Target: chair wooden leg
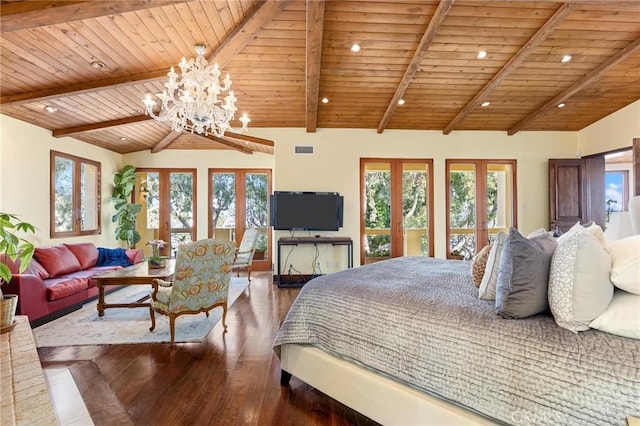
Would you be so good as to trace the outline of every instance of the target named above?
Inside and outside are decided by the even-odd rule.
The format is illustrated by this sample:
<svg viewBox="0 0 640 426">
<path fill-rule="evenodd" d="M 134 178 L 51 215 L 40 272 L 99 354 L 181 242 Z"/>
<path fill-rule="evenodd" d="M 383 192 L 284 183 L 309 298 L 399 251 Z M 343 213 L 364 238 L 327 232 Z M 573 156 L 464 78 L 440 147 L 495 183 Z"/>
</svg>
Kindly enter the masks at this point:
<svg viewBox="0 0 640 426">
<path fill-rule="evenodd" d="M 251 272 L 252 270 L 250 265 L 248 268 L 248 275 L 247 277 L 250 285 L 251 282 Z"/>
<path fill-rule="evenodd" d="M 155 327 L 155 313 L 152 307 L 150 307 L 150 314 L 151 324 L 150 331 L 153 331 Z"/>
<path fill-rule="evenodd" d="M 227 302 L 225 302 L 222 304 L 223 312 L 222 319 L 222 323 L 224 328 L 224 332 L 228 331 L 227 330 L 226 320 L 227 308 Z"/>
<path fill-rule="evenodd" d="M 175 314 L 171 313 L 169 314 L 170 330 L 170 342 L 173 343 L 174 343 L 175 337 L 175 321 L 176 317 Z"/>
</svg>

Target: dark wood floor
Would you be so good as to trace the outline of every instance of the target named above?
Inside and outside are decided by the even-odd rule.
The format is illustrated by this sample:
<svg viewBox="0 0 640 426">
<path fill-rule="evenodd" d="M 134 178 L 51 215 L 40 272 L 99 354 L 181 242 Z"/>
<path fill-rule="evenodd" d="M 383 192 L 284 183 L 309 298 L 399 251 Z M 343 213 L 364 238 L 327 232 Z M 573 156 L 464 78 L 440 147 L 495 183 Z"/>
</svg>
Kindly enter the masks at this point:
<svg viewBox="0 0 640 426">
<path fill-rule="evenodd" d="M 354 425 L 372 425 L 376 423 L 322 394 L 294 377 L 288 387 L 281 387 L 279 361 L 273 356 L 272 344 L 276 331 L 299 290 L 295 289 L 279 289 L 271 283 L 271 273 L 256 273 L 252 285 L 231 305 L 227 317 L 228 331 L 225 335 L 219 322 L 202 343 L 93 346 L 47 348 L 38 349 L 43 368 L 68 367 L 96 425 Z"/>
</svg>

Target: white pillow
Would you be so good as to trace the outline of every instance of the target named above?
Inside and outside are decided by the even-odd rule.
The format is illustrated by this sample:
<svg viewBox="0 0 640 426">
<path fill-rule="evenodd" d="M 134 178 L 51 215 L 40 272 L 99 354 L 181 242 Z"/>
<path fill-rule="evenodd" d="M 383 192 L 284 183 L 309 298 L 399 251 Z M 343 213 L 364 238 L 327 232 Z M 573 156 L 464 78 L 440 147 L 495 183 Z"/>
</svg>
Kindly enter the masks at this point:
<svg viewBox="0 0 640 426">
<path fill-rule="evenodd" d="M 636 235 L 615 241 L 608 245 L 607 248 L 611 256 L 612 261 L 611 280 L 616 287 L 634 294 L 640 295 L 640 235 Z"/>
<path fill-rule="evenodd" d="M 614 288 L 610 280 L 611 260 L 609 254 L 597 238 L 586 228 L 578 228 L 560 241 L 552 257 L 549 277 L 548 300 L 551 311 L 557 324 L 574 332 L 588 330 L 591 322 L 607 308 L 613 296 Z"/>
<path fill-rule="evenodd" d="M 620 290 L 616 290 L 609 306 L 603 313 L 590 323 L 590 327 L 605 332 L 635 339 L 640 339 L 640 295 L 633 294 Z"/>
<path fill-rule="evenodd" d="M 605 238 L 604 232 L 601 226 L 596 224 L 596 223 L 592 221 L 590 225 L 585 225 L 584 228 L 585 229 L 597 238 L 598 240 L 602 245 L 602 246 L 606 248 L 607 244 L 606 237 Z"/>
<path fill-rule="evenodd" d="M 496 236 L 491 248 L 487 261 L 484 274 L 479 289 L 479 298 L 483 300 L 495 300 L 496 288 L 496 283 L 497 283 L 500 260 L 504 242 L 507 236 L 506 232 L 499 232 Z"/>
</svg>

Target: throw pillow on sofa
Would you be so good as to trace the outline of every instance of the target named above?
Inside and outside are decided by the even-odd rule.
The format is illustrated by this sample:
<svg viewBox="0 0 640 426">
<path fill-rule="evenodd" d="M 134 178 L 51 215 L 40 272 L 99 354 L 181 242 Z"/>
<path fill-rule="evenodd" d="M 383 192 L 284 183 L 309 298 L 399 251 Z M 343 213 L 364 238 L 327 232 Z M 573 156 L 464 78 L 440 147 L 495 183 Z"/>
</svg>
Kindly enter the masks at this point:
<svg viewBox="0 0 640 426">
<path fill-rule="evenodd" d="M 39 263 L 45 268 L 51 277 L 55 277 L 78 271 L 82 269 L 78 260 L 70 250 L 65 245 L 56 245 L 58 246 L 46 247 L 39 247 L 35 249 L 34 256 Z"/>
<path fill-rule="evenodd" d="M 98 250 L 96 246 L 92 243 L 69 243 L 71 244 L 63 243 L 74 255 L 78 260 L 83 270 L 94 266 L 98 259 Z"/>
</svg>

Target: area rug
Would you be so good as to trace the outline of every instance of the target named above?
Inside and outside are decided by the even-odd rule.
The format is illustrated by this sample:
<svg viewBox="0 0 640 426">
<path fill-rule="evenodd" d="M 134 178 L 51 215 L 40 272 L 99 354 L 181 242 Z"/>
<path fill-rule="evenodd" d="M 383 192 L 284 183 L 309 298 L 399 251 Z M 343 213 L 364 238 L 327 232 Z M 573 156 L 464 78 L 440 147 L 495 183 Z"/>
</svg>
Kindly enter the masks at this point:
<svg viewBox="0 0 640 426">
<path fill-rule="evenodd" d="M 153 332 L 149 331 L 150 323 L 149 308 L 107 308 L 103 317 L 99 317 L 97 311 L 97 300 L 85 304 L 82 308 L 58 319 L 33 329 L 37 347 L 46 347 L 123 344 L 156 343 L 170 342 L 169 320 L 167 316 L 156 314 L 156 326 Z M 203 313 L 195 315 L 181 315 L 176 320 L 175 342 L 201 342 L 222 318 L 222 307 L 216 307 L 209 312 L 209 318 Z M 106 303 L 132 302 L 149 293 L 151 285 L 136 285 L 126 287 L 105 296 Z M 231 278 L 229 293 L 228 308 L 244 292 L 248 284 L 247 278 Z"/>
</svg>

